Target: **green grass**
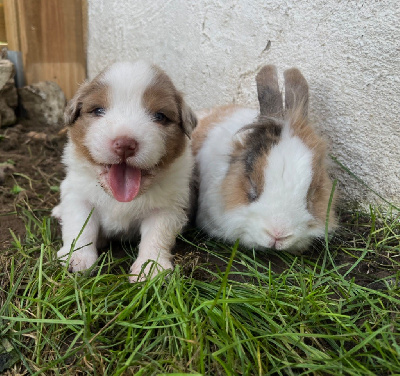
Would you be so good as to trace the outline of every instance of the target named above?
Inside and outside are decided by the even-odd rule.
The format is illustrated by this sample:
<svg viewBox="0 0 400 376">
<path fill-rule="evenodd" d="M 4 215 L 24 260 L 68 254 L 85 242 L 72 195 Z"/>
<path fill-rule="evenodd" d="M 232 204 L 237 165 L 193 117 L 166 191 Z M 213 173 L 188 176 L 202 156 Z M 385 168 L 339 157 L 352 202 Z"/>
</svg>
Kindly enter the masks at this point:
<svg viewBox="0 0 400 376">
<path fill-rule="evenodd" d="M 7 374 L 60 375 L 284 375 L 400 375 L 400 230 L 399 213 L 394 210 L 384 214 L 375 207 L 368 213 L 357 211 L 342 214 L 343 227 L 336 237 L 302 257 L 274 253 L 260 254 L 216 243 L 195 231 L 188 231 L 180 241 L 180 248 L 186 248 L 190 254 L 177 257 L 179 262 L 173 272 L 163 272 L 154 279 L 130 285 L 126 273 L 134 255 L 128 253 L 125 258 L 113 258 L 111 251 L 104 253 L 92 273 L 72 274 L 58 264 L 55 254 L 61 240 L 55 235 L 56 224 L 46 217 L 37 217 L 31 212 L 25 212 L 27 233 L 24 239 L 14 238 L 14 248 L 0 256 L 0 339 L 16 361 Z"/>
</svg>

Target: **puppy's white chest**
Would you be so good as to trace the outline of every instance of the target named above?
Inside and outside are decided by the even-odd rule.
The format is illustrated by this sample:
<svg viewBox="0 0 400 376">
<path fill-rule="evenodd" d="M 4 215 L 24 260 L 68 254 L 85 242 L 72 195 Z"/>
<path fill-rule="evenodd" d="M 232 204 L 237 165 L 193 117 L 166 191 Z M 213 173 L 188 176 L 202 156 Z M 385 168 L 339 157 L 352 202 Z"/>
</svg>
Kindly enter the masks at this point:
<svg viewBox="0 0 400 376">
<path fill-rule="evenodd" d="M 134 203 L 125 203 L 113 202 L 100 207 L 94 208 L 98 215 L 102 230 L 106 237 L 110 237 L 118 235 L 124 237 L 131 237 L 135 235 L 139 229 L 144 216 L 142 211 L 139 206 Z"/>
</svg>

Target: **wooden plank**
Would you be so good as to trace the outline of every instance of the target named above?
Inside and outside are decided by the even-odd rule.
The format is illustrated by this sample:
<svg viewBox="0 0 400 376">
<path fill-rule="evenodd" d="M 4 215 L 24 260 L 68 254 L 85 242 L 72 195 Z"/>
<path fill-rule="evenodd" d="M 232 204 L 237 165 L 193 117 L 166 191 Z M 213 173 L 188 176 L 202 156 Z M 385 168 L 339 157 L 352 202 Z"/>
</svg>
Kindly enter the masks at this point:
<svg viewBox="0 0 400 376">
<path fill-rule="evenodd" d="M 11 50 L 20 51 L 19 31 L 18 16 L 16 0 L 3 0 L 5 20 L 6 33 L 7 37 L 8 48 Z"/>
<path fill-rule="evenodd" d="M 4 7 L 3 2 L 4 1 L 0 0 L 0 44 L 5 44 L 7 40 L 6 33 L 5 18 L 4 11 Z"/>
<path fill-rule="evenodd" d="M 51 80 L 58 83 L 68 98 L 72 97 L 79 85 L 86 77 L 85 27 L 86 17 L 83 13 L 85 0 L 5 0 L 5 3 L 10 3 L 8 8 L 16 10 L 17 36 L 13 36 L 13 47 L 18 42 L 22 53 L 26 83 L 28 84 L 44 80 Z M 9 49 L 14 49 L 11 44 Z"/>
<path fill-rule="evenodd" d="M 82 29 L 83 43 L 83 47 L 85 55 L 85 57 L 87 56 L 87 52 L 88 32 L 88 0 L 82 0 Z"/>
</svg>

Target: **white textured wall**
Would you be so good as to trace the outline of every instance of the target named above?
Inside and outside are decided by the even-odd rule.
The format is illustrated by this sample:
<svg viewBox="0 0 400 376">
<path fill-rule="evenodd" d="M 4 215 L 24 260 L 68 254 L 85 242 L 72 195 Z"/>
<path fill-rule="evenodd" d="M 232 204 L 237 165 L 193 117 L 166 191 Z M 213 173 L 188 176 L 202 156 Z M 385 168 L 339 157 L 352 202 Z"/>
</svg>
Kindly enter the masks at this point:
<svg viewBox="0 0 400 376">
<path fill-rule="evenodd" d="M 372 0 L 358 1 L 322 0 L 299 1 L 293 0 L 230 0 L 159 0 L 143 1 L 121 0 L 89 0 L 89 28 L 88 61 L 89 74 L 91 78 L 107 64 L 116 60 L 144 58 L 161 66 L 168 72 L 178 87 L 184 92 L 189 103 L 195 109 L 233 102 L 256 105 L 255 74 L 264 63 L 277 64 L 281 72 L 292 65 L 300 68 L 310 84 L 311 115 L 331 142 L 331 152 L 374 189 L 396 204 L 400 204 L 400 7 L 398 0 Z M 333 174 L 339 179 L 342 196 L 367 202 L 374 200 L 373 196 L 345 172 L 335 169 Z"/>
</svg>

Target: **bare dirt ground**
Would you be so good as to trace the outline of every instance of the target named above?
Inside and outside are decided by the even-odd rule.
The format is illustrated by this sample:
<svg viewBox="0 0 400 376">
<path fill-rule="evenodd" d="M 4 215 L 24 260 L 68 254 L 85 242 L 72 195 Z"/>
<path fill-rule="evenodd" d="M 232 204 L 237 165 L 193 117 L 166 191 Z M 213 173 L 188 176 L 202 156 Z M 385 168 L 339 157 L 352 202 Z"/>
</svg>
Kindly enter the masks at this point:
<svg viewBox="0 0 400 376">
<path fill-rule="evenodd" d="M 0 129 L 0 251 L 9 248 L 13 239 L 10 230 L 18 237 L 23 239 L 25 235 L 24 209 L 30 209 L 39 215 L 47 215 L 58 199 L 58 187 L 63 176 L 63 170 L 61 162 L 62 149 L 66 138 L 65 131 L 58 127 L 51 128 L 40 126 L 31 121 L 24 121 L 16 125 Z"/>
<path fill-rule="evenodd" d="M 19 124 L 6 128 L 0 129 L 0 252 L 8 250 L 12 247 L 13 238 L 12 233 L 23 242 L 26 238 L 26 210 L 32 212 L 39 218 L 50 215 L 51 210 L 59 201 L 59 185 L 64 175 L 61 159 L 63 147 L 66 141 L 66 131 L 61 127 L 45 127 L 38 125 L 31 121 L 23 120 Z M 335 252 L 335 261 L 345 273 L 363 252 L 360 251 L 364 248 L 371 229 L 369 216 L 360 214 L 347 210 L 341 211 L 341 227 L 330 243 Z M 393 264 L 393 258 L 386 254 L 384 248 L 392 244 L 381 244 L 377 241 L 371 244 L 372 257 L 366 256 L 349 274 L 349 278 L 355 278 L 358 283 L 374 287 L 375 281 L 393 274 L 394 269 L 398 269 L 397 265 Z M 202 263 L 209 265 L 211 269 L 224 269 L 225 263 L 205 252 L 200 251 L 181 240 L 177 241 L 175 261 L 185 268 L 192 269 L 195 264 Z M 265 255 L 261 255 L 277 273 L 283 270 L 288 266 L 273 252 L 269 252 Z M 190 229 L 186 235 L 193 243 L 208 248 L 208 238 L 204 235 Z M 324 247 L 323 241 L 318 241 L 306 255 L 310 258 L 316 259 Z M 123 247 L 117 241 L 112 247 L 117 256 L 123 253 Z M 346 248 L 356 250 L 349 253 Z M 373 249 L 379 245 L 383 249 Z M 240 264 L 237 268 L 240 272 Z"/>
</svg>

